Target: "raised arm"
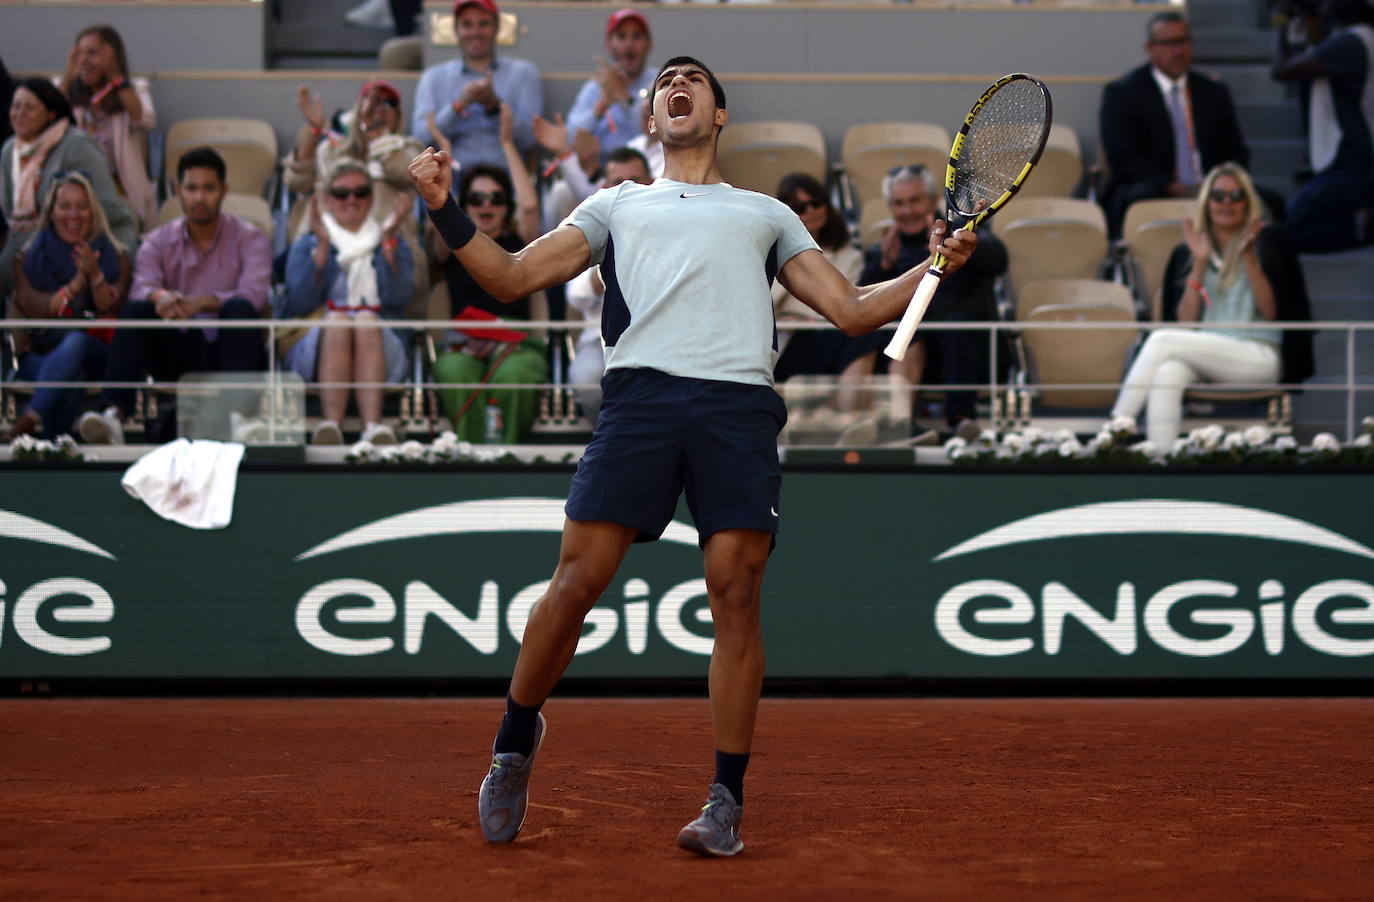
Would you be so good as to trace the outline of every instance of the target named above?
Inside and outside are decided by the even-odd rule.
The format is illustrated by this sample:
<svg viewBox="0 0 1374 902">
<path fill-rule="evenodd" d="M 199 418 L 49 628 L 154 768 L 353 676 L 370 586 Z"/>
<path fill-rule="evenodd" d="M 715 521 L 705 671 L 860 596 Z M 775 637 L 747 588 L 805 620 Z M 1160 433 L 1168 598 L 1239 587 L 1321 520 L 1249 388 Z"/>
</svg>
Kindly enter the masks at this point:
<svg viewBox="0 0 1374 902">
<path fill-rule="evenodd" d="M 850 336 L 864 335 L 886 325 L 903 314 L 921 278 L 930 266 L 929 259 L 891 280 L 864 287 L 857 287 L 847 279 L 817 250 L 808 250 L 796 255 L 782 267 L 778 277 L 792 294 Z M 962 267 L 973 253 L 977 243 L 976 233 L 961 229 L 948 236 L 946 223 L 937 220 L 931 230 L 930 247 L 932 255 L 937 249 L 949 259 L 943 271 L 946 276 Z"/>
<path fill-rule="evenodd" d="M 590 261 L 590 246 L 581 230 L 571 225 L 564 225 L 542 236 L 515 254 L 510 254 L 477 229 L 451 196 L 452 169 L 448 155 L 429 147 L 410 163 L 410 174 L 440 234 L 464 268 L 484 290 L 502 302 L 512 302 L 536 291 L 566 282 L 585 268 Z"/>
</svg>

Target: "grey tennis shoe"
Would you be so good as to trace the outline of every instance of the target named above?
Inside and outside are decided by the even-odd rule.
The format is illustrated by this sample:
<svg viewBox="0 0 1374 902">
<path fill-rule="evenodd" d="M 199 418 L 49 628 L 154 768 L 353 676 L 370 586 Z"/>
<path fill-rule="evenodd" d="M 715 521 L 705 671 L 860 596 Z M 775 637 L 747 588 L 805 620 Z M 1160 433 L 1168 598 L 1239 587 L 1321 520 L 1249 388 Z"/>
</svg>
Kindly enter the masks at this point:
<svg viewBox="0 0 1374 902">
<path fill-rule="evenodd" d="M 483 834 L 490 842 L 509 842 L 514 840 L 520 831 L 526 814 L 528 801 L 528 784 L 531 770 L 546 731 L 545 717 L 538 715 L 533 749 L 528 757 L 517 753 L 494 753 L 489 771 L 482 783 L 479 793 L 479 818 Z"/>
<path fill-rule="evenodd" d="M 710 786 L 708 801 L 697 818 L 680 831 L 677 841 L 682 848 L 706 856 L 726 857 L 735 855 L 742 851 L 745 846 L 738 836 L 743 807 L 736 803 L 732 794 L 723 784 L 715 783 Z"/>
</svg>

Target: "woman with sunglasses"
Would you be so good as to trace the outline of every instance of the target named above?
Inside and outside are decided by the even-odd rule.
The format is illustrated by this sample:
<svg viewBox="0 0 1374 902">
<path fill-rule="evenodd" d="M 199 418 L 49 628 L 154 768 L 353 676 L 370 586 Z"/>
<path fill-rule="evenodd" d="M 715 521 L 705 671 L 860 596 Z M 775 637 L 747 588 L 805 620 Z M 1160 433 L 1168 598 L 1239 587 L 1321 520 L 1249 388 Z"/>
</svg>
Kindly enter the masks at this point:
<svg viewBox="0 0 1374 902">
<path fill-rule="evenodd" d="M 327 320 L 350 319 L 359 323 L 402 318 L 414 293 L 413 263 L 408 245 L 396 237 L 400 222 L 408 216 L 410 204 L 402 197 L 383 224 L 371 215 L 374 204 L 374 184 L 365 167 L 357 161 L 344 160 L 334 165 L 322 203 L 313 197 L 309 208 L 310 232 L 295 240 L 288 255 L 285 294 L 277 314 L 280 318 L 321 316 Z M 315 325 L 302 336 L 284 335 L 278 343 L 284 366 L 300 374 L 307 382 L 368 384 L 352 389 L 364 427 L 361 439 L 378 444 L 395 444 L 394 430 L 382 422 L 382 383 L 403 381 L 407 370 L 407 356 L 402 338 L 390 328 L 321 328 Z M 321 388 L 322 419 L 312 434 L 313 444 L 339 444 L 350 391 L 346 386 Z"/>
<path fill-rule="evenodd" d="M 837 330 L 794 330 L 779 329 L 779 357 L 774 369 L 775 382 L 780 383 L 795 375 L 839 375 L 839 385 L 835 406 L 842 412 L 856 408 L 860 386 L 873 371 L 877 347 L 881 347 L 881 336 L 874 335 L 852 338 Z M 828 261 L 850 281 L 856 281 L 863 268 L 863 254 L 852 242 L 848 227 L 839 211 L 834 207 L 820 182 L 806 173 L 793 173 L 783 177 L 775 195 L 795 212 Z M 825 322 L 824 318 L 796 298 L 779 282 L 774 282 L 772 292 L 775 315 L 779 322 Z"/>
<path fill-rule="evenodd" d="M 79 32 L 69 56 L 60 87 L 71 102 L 77 123 L 102 149 L 123 196 L 145 229 L 150 229 L 156 224 L 157 206 L 156 187 L 147 169 L 148 135 L 157 125 L 148 79 L 131 76 L 124 44 L 118 31 L 110 25 L 93 25 Z"/>
<path fill-rule="evenodd" d="M 1265 224 L 1263 205 L 1247 172 L 1236 163 L 1224 163 L 1210 171 L 1202 183 L 1195 215 L 1184 222 L 1185 242 L 1177 247 L 1168 262 L 1163 290 L 1163 319 L 1221 325 L 1219 329 L 1161 329 L 1150 332 L 1128 373 L 1111 415 L 1133 417 L 1146 408 L 1146 437 L 1157 455 L 1170 453 L 1178 436 L 1184 392 L 1191 383 L 1203 382 L 1244 385 L 1300 382 L 1313 373 L 1311 332 L 1256 328 L 1247 324 L 1271 321 L 1306 321 L 1312 318 L 1300 262 L 1285 229 Z"/>
<path fill-rule="evenodd" d="M 520 443 L 527 436 L 537 414 L 539 390 L 534 388 L 488 388 L 484 386 L 542 384 L 550 379 L 545 343 L 527 334 L 518 341 L 494 341 L 456 329 L 448 334 L 449 350 L 436 359 L 432 373 L 439 384 L 465 384 L 471 387 L 440 390 L 441 402 L 460 440 L 483 443 L 487 434 L 487 409 L 494 399 L 501 412 L 500 427 L 502 444 Z M 502 104 L 502 138 L 509 170 L 486 163 L 463 168 L 458 181 L 458 201 L 479 231 L 513 254 L 540 235 L 540 215 L 533 183 L 514 143 L 509 106 Z M 478 285 L 435 232 L 433 250 L 442 265 L 447 280 L 453 316 L 459 318 L 468 307 L 504 320 L 530 320 L 531 296 L 503 304 Z"/>
<path fill-rule="evenodd" d="M 11 302 L 11 316 L 42 319 L 91 319 L 114 317 L 126 300 L 132 270 L 127 249 L 114 238 L 89 179 L 76 172 L 59 176 L 47 194 L 38 229 L 16 260 L 15 289 Z M 108 352 L 107 338 L 98 337 L 85 329 L 49 329 L 13 332 L 19 357 L 17 379 L 42 383 L 94 381 L 104 377 Z M 39 388 L 12 427 L 7 440 L 29 433 L 52 439 L 69 432 L 86 390 L 79 388 Z"/>
</svg>

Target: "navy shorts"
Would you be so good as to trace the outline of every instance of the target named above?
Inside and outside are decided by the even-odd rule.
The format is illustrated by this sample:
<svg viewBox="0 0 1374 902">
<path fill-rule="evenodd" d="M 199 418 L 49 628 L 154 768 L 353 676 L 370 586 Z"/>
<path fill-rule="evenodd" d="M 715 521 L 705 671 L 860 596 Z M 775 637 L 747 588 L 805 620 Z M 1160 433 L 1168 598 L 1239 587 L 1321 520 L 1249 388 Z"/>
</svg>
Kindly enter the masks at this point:
<svg viewBox="0 0 1374 902">
<path fill-rule="evenodd" d="M 565 511 L 571 520 L 615 522 L 639 529 L 638 542 L 658 539 L 675 514 L 679 496 L 684 492 L 701 541 L 720 530 L 742 528 L 777 533 L 781 476 L 776 437 L 786 421 L 786 406 L 771 386 L 673 376 L 650 368 L 611 369 L 602 380 L 604 398 L 595 431 L 576 470 Z"/>
</svg>

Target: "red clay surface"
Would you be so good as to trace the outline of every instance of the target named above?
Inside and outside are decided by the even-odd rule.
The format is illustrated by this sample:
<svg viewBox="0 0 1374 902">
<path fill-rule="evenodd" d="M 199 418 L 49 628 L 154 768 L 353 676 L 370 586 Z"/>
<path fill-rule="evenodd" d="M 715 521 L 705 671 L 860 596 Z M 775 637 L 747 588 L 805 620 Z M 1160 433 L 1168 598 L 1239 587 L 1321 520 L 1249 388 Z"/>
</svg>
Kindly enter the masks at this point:
<svg viewBox="0 0 1374 902">
<path fill-rule="evenodd" d="M 706 703 L 693 700 L 556 700 L 546 706 L 550 729 L 533 782 L 532 808 L 523 833 L 512 846 L 488 846 L 476 827 L 475 798 L 501 704 L 467 700 L 310 699 L 114 700 L 18 699 L 0 703 L 0 899 L 634 899 L 1174 899 L 1366 899 L 1374 895 L 1374 700 L 772 700 L 764 702 L 747 790 L 744 855 L 726 861 L 698 859 L 675 848 L 673 837 L 704 800 L 711 752 Z"/>
</svg>

